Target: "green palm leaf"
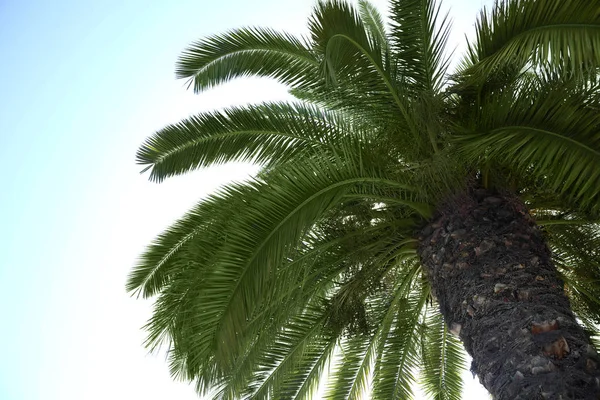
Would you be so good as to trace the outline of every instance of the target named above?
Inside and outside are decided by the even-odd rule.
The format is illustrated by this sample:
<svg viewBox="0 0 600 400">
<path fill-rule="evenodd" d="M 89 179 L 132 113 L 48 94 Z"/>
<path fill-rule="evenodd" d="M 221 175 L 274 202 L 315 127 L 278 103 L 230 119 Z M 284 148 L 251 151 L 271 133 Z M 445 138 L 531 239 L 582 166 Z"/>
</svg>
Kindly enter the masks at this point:
<svg viewBox="0 0 600 400">
<path fill-rule="evenodd" d="M 368 31 L 361 20 L 358 12 L 349 4 L 335 0 L 319 3 L 309 23 L 315 50 L 323 55 L 322 71 L 327 82 L 343 87 L 351 81 L 355 87 L 352 91 L 356 94 L 361 93 L 367 105 L 378 106 L 385 104 L 393 104 L 403 117 L 404 123 L 410 126 L 411 122 L 408 112 L 407 105 L 400 92 L 400 88 L 395 84 L 388 70 L 386 70 L 381 47 L 375 42 L 370 41 Z M 385 97 L 390 98 L 384 104 Z"/>
<path fill-rule="evenodd" d="M 213 248 L 222 241 L 221 227 L 227 224 L 231 218 L 238 204 L 243 202 L 242 197 L 230 196 L 225 199 L 214 195 L 199 204 L 155 239 L 155 240 L 142 255 L 137 265 L 129 275 L 126 288 L 130 291 L 149 297 L 159 292 L 169 280 L 172 274 L 189 264 L 190 258 L 184 254 L 187 246 L 193 243 L 195 247 L 193 265 L 199 265 L 206 261 L 211 255 L 198 252 L 205 246 Z M 236 194 L 240 195 L 244 189 L 240 187 Z"/>
<path fill-rule="evenodd" d="M 380 48 L 384 56 L 384 63 L 389 62 L 389 56 L 388 52 L 389 48 L 388 38 L 384 22 L 382 16 L 373 4 L 366 0 L 359 0 L 358 5 L 360 17 L 369 35 L 371 42 L 371 48 Z"/>
<path fill-rule="evenodd" d="M 579 219 L 573 224 L 552 224 L 550 218 L 544 227 L 548 237 L 548 241 L 552 248 L 557 266 L 562 273 L 564 279 L 569 288 L 574 310 L 590 327 L 600 322 L 600 286 L 600 254 L 597 250 L 600 245 L 600 232 L 598 224 Z M 561 221 L 570 221 L 562 218 Z"/>
<path fill-rule="evenodd" d="M 415 288 L 416 269 L 412 269 L 398 289 L 399 301 L 394 309 L 395 315 L 390 330 L 380 343 L 380 350 L 381 356 L 376 360 L 373 387 L 373 393 L 374 399 L 413 399 L 413 388 L 416 381 L 415 373 L 419 363 L 420 335 L 418 329 L 418 323 L 421 319 L 429 293 Z"/>
<path fill-rule="evenodd" d="M 415 270 L 408 270 L 404 280 L 390 299 L 384 295 L 375 296 L 371 302 L 374 314 L 378 316 L 373 324 L 376 328 L 372 334 L 358 336 L 347 340 L 343 349 L 343 356 L 339 358 L 338 362 L 330 379 L 331 384 L 326 395 L 327 400 L 342 399 L 355 399 L 360 398 L 369 391 L 369 382 L 373 377 L 375 363 L 381 356 L 383 350 L 382 341 L 388 335 L 393 323 L 399 305 L 406 294 L 407 288 L 411 285 Z"/>
<path fill-rule="evenodd" d="M 422 387 L 427 395 L 436 400 L 460 400 L 463 384 L 461 373 L 465 368 L 466 361 L 460 340 L 450 333 L 436 305 L 427 309 L 427 316 L 425 321 L 423 339 L 423 350 Z"/>
<path fill-rule="evenodd" d="M 297 372 L 301 361 L 307 361 L 311 364 L 316 362 L 322 352 L 323 353 L 332 339 L 319 340 L 321 346 L 313 349 L 307 349 L 309 343 L 316 347 L 317 342 L 311 338 L 320 336 L 324 324 L 323 310 L 308 310 L 305 314 L 286 325 L 273 344 L 270 352 L 265 355 L 260 364 L 263 368 L 265 378 L 261 380 L 259 375 L 257 381 L 247 389 L 252 392 L 250 399 L 260 399 L 273 396 L 273 393 L 277 393 L 285 382 L 285 377 Z M 311 355 L 308 357 L 302 357 L 307 353 Z"/>
<path fill-rule="evenodd" d="M 215 35 L 195 43 L 183 52 L 178 61 L 176 69 L 177 78 L 188 78 L 196 93 L 226 82 L 234 78 L 253 75 L 257 76 L 274 78 L 287 85 L 295 85 L 299 83 L 312 81 L 319 62 L 312 52 L 302 40 L 288 34 L 277 32 L 269 29 L 255 28 L 247 28 L 231 31 L 222 35 Z"/>
<path fill-rule="evenodd" d="M 373 356 L 372 351 L 373 347 L 372 342 L 373 339 L 365 335 L 356 335 L 341 345 L 341 355 L 331 378 L 333 385 L 329 388 L 329 392 L 324 399 L 334 400 L 357 399 L 366 390 L 369 371 L 369 366 L 373 361 Z"/>
<path fill-rule="evenodd" d="M 527 85 L 514 97 L 513 92 L 496 96 L 485 105 L 482 113 L 485 117 L 477 128 L 478 133 L 463 133 L 456 135 L 456 139 L 465 153 L 473 160 L 490 157 L 500 161 L 511 160 L 512 169 L 543 178 L 550 187 L 556 191 L 572 197 L 581 205 L 597 212 L 598 197 L 600 180 L 600 114 L 593 108 L 586 105 L 588 93 L 574 92 L 567 86 L 537 88 L 533 85 Z"/>
<path fill-rule="evenodd" d="M 444 82 L 444 78 L 449 60 L 443 57 L 450 28 L 448 14 L 440 18 L 440 4 L 432 0 L 392 0 L 390 10 L 392 23 L 390 31 L 394 58 L 398 65 L 398 79 L 406 82 L 419 91 L 432 92 L 440 90 Z"/>
<path fill-rule="evenodd" d="M 350 127 L 338 115 L 301 104 L 267 103 L 256 106 L 232 108 L 219 112 L 207 112 L 166 127 L 147 139 L 137 153 L 137 163 L 147 166 L 145 170 L 151 169 L 151 179 L 157 181 L 195 169 L 221 163 L 236 161 L 250 161 L 273 166 L 301 156 L 330 148 L 335 151 L 339 141 Z"/>
<path fill-rule="evenodd" d="M 583 0 L 573 0 L 531 1 L 518 0 L 507 2 L 496 2 L 491 12 L 482 11 L 476 25 L 477 40 L 471 51 L 472 74 L 480 76 L 488 76 L 508 62 L 524 66 L 529 63 L 533 65 L 542 65 L 548 62 L 554 66 L 566 67 L 576 76 L 586 76 L 600 66 L 600 14 L 596 3 Z"/>
<path fill-rule="evenodd" d="M 329 364 L 331 358 L 333 358 L 333 352 L 338 340 L 330 340 L 325 348 L 310 349 L 309 351 L 312 356 L 304 357 L 303 362 L 292 374 L 288 375 L 284 388 L 279 393 L 276 398 L 297 400 L 304 399 L 310 399 L 315 398 L 320 379 Z"/>
</svg>

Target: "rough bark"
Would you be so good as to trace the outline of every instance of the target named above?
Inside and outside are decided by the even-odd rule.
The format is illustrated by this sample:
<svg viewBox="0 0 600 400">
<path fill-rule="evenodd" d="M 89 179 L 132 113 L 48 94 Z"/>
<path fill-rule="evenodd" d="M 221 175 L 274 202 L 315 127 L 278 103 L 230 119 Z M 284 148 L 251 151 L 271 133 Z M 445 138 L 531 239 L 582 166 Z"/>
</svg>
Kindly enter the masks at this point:
<svg viewBox="0 0 600 400">
<path fill-rule="evenodd" d="M 473 357 L 472 371 L 497 400 L 532 399 L 600 399 L 600 360 L 588 337 L 574 317 L 541 230 L 535 224 L 524 204 L 514 196 L 494 194 L 483 189 L 472 189 L 448 202 L 428 226 L 421 232 L 419 254 L 446 322 L 453 333 L 458 334 L 469 354 Z"/>
</svg>

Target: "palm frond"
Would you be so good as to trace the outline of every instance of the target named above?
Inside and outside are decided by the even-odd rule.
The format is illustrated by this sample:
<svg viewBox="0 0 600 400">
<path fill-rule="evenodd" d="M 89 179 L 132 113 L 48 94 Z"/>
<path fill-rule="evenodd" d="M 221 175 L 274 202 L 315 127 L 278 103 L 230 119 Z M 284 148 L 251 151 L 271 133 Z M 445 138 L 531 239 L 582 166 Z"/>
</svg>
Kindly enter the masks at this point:
<svg viewBox="0 0 600 400">
<path fill-rule="evenodd" d="M 334 400 L 357 399 L 366 391 L 368 382 L 371 364 L 373 363 L 374 338 L 367 335 L 356 335 L 345 340 L 341 347 L 341 354 L 331 376 L 329 378 L 332 385 L 329 387 L 324 399 L 329 400 Z"/>
<path fill-rule="evenodd" d="M 317 5 L 309 22 L 309 26 L 314 44 L 313 49 L 323 56 L 322 72 L 326 82 L 335 87 L 350 88 L 354 95 L 359 95 L 364 99 L 363 104 L 370 108 L 377 107 L 388 110 L 387 114 L 399 112 L 405 124 L 410 127 L 412 123 L 408 110 L 408 105 L 393 80 L 384 63 L 384 57 L 381 47 L 369 38 L 369 32 L 361 20 L 359 13 L 350 4 L 336 0 L 332 0 L 325 2 L 321 2 Z M 390 110 L 390 105 L 396 106 Z"/>
<path fill-rule="evenodd" d="M 580 319 L 588 326 L 593 326 L 600 323 L 600 255 L 600 226 L 594 222 L 585 223 L 584 219 L 561 216 L 561 224 L 552 224 L 553 218 L 547 218 L 545 223 L 541 222 L 553 254 L 553 259 L 558 268 L 565 283 L 572 307 Z M 576 222 L 571 224 L 565 223 L 571 221 Z"/>
<path fill-rule="evenodd" d="M 390 3 L 391 37 L 394 59 L 398 66 L 398 79 L 405 81 L 420 92 L 436 92 L 440 90 L 444 82 L 444 77 L 448 66 L 449 60 L 444 54 L 450 29 L 448 14 L 440 16 L 441 5 L 433 0 L 392 0 Z"/>
<path fill-rule="evenodd" d="M 200 92 L 238 77 L 250 76 L 271 77 L 291 86 L 312 81 L 318 70 L 319 61 L 304 41 L 286 33 L 280 33 L 270 29 L 258 28 L 242 28 L 219 35 L 212 36 L 194 43 L 181 54 L 176 66 L 176 74 L 178 78 L 188 78 L 195 91 Z"/>
<path fill-rule="evenodd" d="M 372 41 L 371 48 L 380 48 L 384 57 L 384 64 L 389 63 L 389 53 L 388 55 L 389 47 L 388 38 L 383 18 L 375 6 L 367 0 L 359 0 L 358 5 L 361 20 L 369 34 L 370 40 Z"/>
<path fill-rule="evenodd" d="M 399 183 L 387 182 L 382 176 L 372 175 L 374 171 L 363 171 L 362 174 L 351 165 L 346 168 L 327 167 L 322 159 L 313 163 L 289 169 L 287 173 L 279 172 L 277 180 L 268 182 L 269 192 L 257 187 L 259 195 L 245 212 L 245 221 L 240 220 L 234 229 L 228 231 L 230 243 L 224 247 L 220 257 L 221 265 L 219 269 L 220 273 L 208 275 L 206 287 L 207 295 L 213 296 L 212 306 L 223 306 L 222 313 L 214 323 L 219 341 L 226 353 L 234 348 L 237 342 L 235 332 L 240 330 L 246 315 L 250 314 L 264 292 L 276 265 L 285 258 L 285 249 L 296 242 L 325 211 L 334 205 L 349 189 L 357 184 L 369 182 L 373 185 L 390 185 L 403 186 Z M 315 175 L 315 171 L 319 171 L 320 175 Z"/>
<path fill-rule="evenodd" d="M 337 342 L 337 337 L 336 340 L 331 340 L 323 351 L 319 349 L 318 355 L 314 350 L 310 349 L 310 354 L 314 354 L 315 358 L 309 356 L 303 358 L 303 362 L 299 369 L 288 376 L 283 388 L 280 391 L 276 398 L 288 398 L 292 400 L 300 400 L 304 399 L 309 400 L 315 397 L 320 381 L 332 358 Z"/>
<path fill-rule="evenodd" d="M 391 187 L 406 191 L 410 188 L 405 184 L 387 179 L 382 173 L 367 167 L 361 162 L 348 160 L 337 165 L 322 157 L 317 157 L 310 162 L 306 161 L 300 165 L 282 167 L 268 182 L 251 182 L 224 189 L 222 193 L 226 202 L 231 198 L 242 199 L 243 206 L 238 206 L 237 215 L 227 226 L 223 234 L 225 238 L 224 243 L 215 249 L 214 262 L 204 275 L 201 296 L 195 303 L 200 308 L 192 311 L 203 317 L 196 329 L 203 334 L 193 339 L 199 349 L 217 348 L 218 357 L 224 361 L 230 359 L 229 354 L 237 354 L 236 346 L 240 345 L 236 332 L 242 332 L 247 322 L 246 318 L 264 301 L 268 286 L 275 282 L 277 266 L 283 262 L 294 245 L 325 211 L 336 205 L 354 186 L 368 184 L 375 188 Z"/>
<path fill-rule="evenodd" d="M 532 84 L 515 93 L 507 93 L 490 98 L 489 103 L 483 106 L 476 133 L 458 133 L 454 139 L 461 149 L 470 159 L 478 162 L 482 160 L 494 159 L 501 164 L 510 159 L 510 170 L 538 177 L 557 193 L 573 198 L 583 209 L 598 211 L 598 197 L 600 190 L 600 115 L 594 108 L 587 106 L 589 91 L 580 92 L 574 91 L 568 86 L 554 86 L 539 88 Z"/>
<path fill-rule="evenodd" d="M 336 233 L 327 233 L 319 228 L 309 233 L 303 240 L 313 242 L 306 246 L 306 251 L 299 250 L 288 262 L 282 265 L 276 279 L 277 284 L 268 286 L 269 299 L 250 319 L 245 331 L 238 340 L 246 350 L 241 352 L 242 356 L 238 357 L 223 389 L 233 393 L 246 386 L 260 367 L 265 353 L 269 353 L 273 340 L 273 332 L 278 332 L 290 317 L 302 312 L 306 305 L 315 302 L 322 305 L 329 303 L 323 300 L 333 292 L 337 286 L 336 281 L 342 274 L 361 260 L 369 257 L 365 254 L 379 253 L 388 243 L 377 239 L 389 236 L 389 231 L 380 227 L 358 232 L 351 232 L 341 236 Z M 285 378 L 285 383 L 279 391 L 289 393 L 297 389 L 297 397 L 305 396 L 315 384 L 317 369 L 322 368 L 315 362 L 305 380 L 301 382 L 300 376 L 295 372 Z M 328 321 L 336 310 L 327 305 Z M 326 362 L 325 353 L 317 356 L 321 364 Z M 326 332 L 341 332 L 340 328 L 332 330 L 328 322 Z M 257 338 L 252 341 L 247 341 L 243 338 L 248 336 Z M 327 344 L 330 351 L 333 344 Z M 372 240 L 366 238 L 375 235 Z M 305 365 L 308 369 L 310 360 Z"/>
<path fill-rule="evenodd" d="M 279 275 L 277 279 L 285 280 L 288 284 L 282 283 L 277 286 L 284 286 L 288 289 L 285 294 L 275 289 L 266 303 L 249 318 L 249 322 L 244 331 L 239 334 L 239 351 L 231 368 L 224 377 L 221 384 L 221 393 L 229 393 L 235 398 L 245 392 L 250 385 L 256 384 L 258 375 L 263 379 L 258 386 L 264 386 L 263 391 L 285 393 L 289 397 L 295 395 L 297 399 L 313 391 L 324 365 L 328 362 L 338 338 L 326 328 L 327 310 L 323 308 L 323 299 L 334 284 L 334 280 L 343 268 L 343 262 L 337 254 L 327 254 L 320 257 L 316 254 L 316 260 L 309 257 L 299 257 L 293 261 L 299 269 L 303 267 L 310 270 L 301 280 L 292 281 L 286 273 Z M 294 347 L 283 346 L 278 342 L 282 331 L 286 331 L 290 321 L 307 319 L 307 309 L 312 310 L 309 314 L 316 318 L 314 311 L 323 309 L 320 325 L 323 332 L 315 331 L 305 339 L 303 346 L 308 349 L 295 354 L 288 354 Z M 278 366 L 287 359 L 288 365 L 284 364 L 277 368 L 272 365 L 276 357 Z M 284 270 L 289 269 L 291 263 L 281 268 Z M 192 347 L 187 350 L 192 353 L 197 349 Z M 310 253 L 317 253 L 325 250 L 320 249 Z M 311 289 L 305 291 L 303 285 Z"/>
<path fill-rule="evenodd" d="M 424 326 L 423 343 L 423 365 L 421 369 L 421 376 L 422 386 L 425 392 L 430 398 L 438 400 L 461 400 L 463 381 L 461 373 L 465 368 L 465 354 L 460 340 L 452 335 L 445 324 L 436 304 L 434 307 L 428 307 Z"/>
<path fill-rule="evenodd" d="M 206 334 L 206 326 L 197 323 L 198 318 L 203 319 L 206 314 L 206 303 L 209 298 L 205 297 L 206 276 L 211 273 L 210 264 L 201 275 L 195 268 L 180 268 L 169 281 L 168 287 L 162 289 L 147 329 L 151 332 L 147 343 L 154 348 L 170 338 L 175 348 L 173 355 L 173 375 L 182 378 L 198 378 L 198 390 L 205 390 L 219 383 L 224 393 L 237 393 L 246 386 L 260 365 L 262 354 L 269 349 L 273 335 L 291 315 L 301 311 L 315 296 L 327 296 L 340 274 L 365 260 L 373 260 L 374 267 L 406 256 L 401 239 L 414 230 L 414 222 L 409 221 L 396 223 L 391 221 L 362 228 L 353 225 L 343 228 L 347 233 L 321 228 L 311 231 L 303 239 L 305 250 L 300 247 L 287 262 L 283 261 L 275 277 L 263 294 L 263 303 L 248 319 L 247 326 L 237 332 L 237 355 L 232 355 L 233 364 L 229 366 L 219 365 L 215 358 L 215 348 L 211 344 L 211 336 Z M 202 238 L 197 251 L 210 252 L 213 248 Z M 195 259 L 194 246 L 187 246 L 185 256 L 189 259 Z M 223 238 L 227 238 L 226 229 Z M 414 257 L 414 251 L 408 255 Z"/>
<path fill-rule="evenodd" d="M 416 381 L 416 372 L 419 366 L 420 334 L 418 327 L 429 295 L 427 291 L 420 290 L 416 279 L 418 269 L 412 269 L 411 274 L 406 277 L 403 283 L 398 289 L 402 294 L 395 310 L 396 314 L 387 336 L 382 339 L 380 345 L 381 356 L 376 360 L 373 384 L 373 399 L 413 399 L 413 388 Z"/>
<path fill-rule="evenodd" d="M 472 66 L 469 72 L 475 80 L 489 76 L 507 63 L 515 63 L 522 66 L 547 64 L 569 68 L 574 76 L 584 77 L 594 72 L 600 65 L 600 12 L 598 6 L 593 2 L 582 0 L 553 0 L 544 2 L 529 0 L 517 0 L 513 1 L 496 1 L 491 11 L 483 10 L 476 24 L 476 43 L 471 47 L 470 58 Z"/>
<path fill-rule="evenodd" d="M 313 363 L 316 363 L 322 354 L 331 352 L 331 342 L 335 343 L 335 338 L 322 337 L 319 341 L 319 336 L 324 335 L 322 331 L 324 327 L 323 309 L 316 308 L 315 310 L 308 309 L 303 315 L 295 318 L 283 328 L 269 351 L 259 362 L 262 370 L 248 388 L 249 399 L 262 399 L 271 397 L 282 390 L 282 386 L 291 384 L 289 380 L 296 373 L 303 374 L 298 369 L 303 364 L 305 378 Z M 298 383 L 304 383 L 304 379 L 300 379 Z M 290 389 L 289 385 L 286 389 Z"/>
<path fill-rule="evenodd" d="M 166 127 L 147 139 L 137 152 L 137 163 L 147 166 L 144 170 L 151 169 L 150 180 L 161 181 L 168 177 L 185 173 L 198 168 L 234 161 L 245 161 L 263 164 L 269 167 L 297 158 L 304 154 L 313 154 L 317 151 L 335 149 L 340 138 L 344 136 L 350 128 L 340 115 L 303 104 L 273 103 L 266 103 L 249 107 L 237 107 L 215 112 L 207 112 Z"/>
<path fill-rule="evenodd" d="M 317 376 L 315 370 L 320 370 L 330 358 L 337 335 L 344 331 L 337 328 L 331 329 L 329 324 L 323 325 L 324 330 L 322 334 L 315 334 L 314 339 L 305 340 L 306 348 L 299 357 L 295 346 L 285 346 L 272 342 L 269 326 L 273 319 L 281 319 L 276 314 L 267 318 L 263 316 L 259 319 L 257 330 L 251 333 L 257 337 L 249 352 L 259 354 L 258 358 L 254 355 L 244 355 L 243 360 L 244 368 L 237 368 L 230 375 L 230 381 L 238 381 L 238 386 L 226 385 L 225 390 L 233 394 L 232 387 L 241 388 L 239 382 L 249 385 L 252 379 L 256 380 L 257 374 L 266 374 L 252 398 L 264 398 L 268 393 L 276 398 L 301 398 L 315 388 Z M 335 398 L 347 393 L 350 398 L 357 398 L 367 389 L 366 382 L 371 373 L 373 358 L 378 345 L 372 341 L 363 356 L 356 354 L 357 348 L 353 346 L 347 347 L 346 361 L 352 351 L 361 360 L 354 370 L 354 379 L 338 382 Z M 373 326 L 377 327 L 376 337 L 380 337 L 396 314 L 390 311 L 384 298 L 380 295 L 370 304 L 377 309 L 377 315 L 387 315 L 383 317 L 374 317 Z M 272 308 L 289 316 L 296 307 L 284 300 L 276 299 L 270 303 Z M 341 248 L 337 252 L 349 265 L 360 264 L 361 256 Z M 326 258 L 320 262 L 321 266 L 310 268 L 322 276 L 333 259 Z M 321 284 L 329 285 L 334 275 L 339 275 L 340 268 L 333 268 L 329 278 L 321 279 Z M 337 315 L 340 310 L 329 307 L 325 309 L 330 318 Z M 273 327 L 283 326 L 284 333 L 288 330 L 286 323 L 274 322 Z M 307 294 L 326 293 L 308 287 Z M 376 251 L 377 246 L 370 250 L 364 244 L 360 251 Z M 404 287 L 405 291 L 413 272 L 408 274 Z M 236 378 L 241 374 L 247 377 L 244 382 Z M 300 300 L 298 305 L 306 304 L 306 300 Z M 348 372 L 347 364 L 343 374 Z M 333 336 L 327 336 L 334 332 L 338 333 Z M 347 264 L 343 270 L 351 268 Z M 343 284 L 336 292 L 343 289 Z M 306 284 L 306 276 L 302 282 Z M 349 385 L 341 385 L 344 381 Z M 387 322 L 382 320 L 387 318 Z M 286 264 L 285 269 L 289 268 Z"/>
<path fill-rule="evenodd" d="M 200 252 L 202 248 L 207 247 L 213 250 L 223 242 L 222 229 L 234 215 L 235 210 L 242 202 L 244 189 L 239 186 L 232 191 L 240 196 L 226 196 L 212 195 L 202 202 L 198 204 L 184 216 L 163 232 L 153 241 L 140 258 L 137 265 L 129 275 L 126 286 L 127 291 L 140 294 L 144 297 L 150 297 L 161 291 L 172 275 L 180 269 L 190 267 L 190 261 L 194 268 L 206 263 L 211 255 Z M 192 243 L 195 250 L 188 248 Z M 194 257 L 190 258 L 190 250 Z"/>
</svg>

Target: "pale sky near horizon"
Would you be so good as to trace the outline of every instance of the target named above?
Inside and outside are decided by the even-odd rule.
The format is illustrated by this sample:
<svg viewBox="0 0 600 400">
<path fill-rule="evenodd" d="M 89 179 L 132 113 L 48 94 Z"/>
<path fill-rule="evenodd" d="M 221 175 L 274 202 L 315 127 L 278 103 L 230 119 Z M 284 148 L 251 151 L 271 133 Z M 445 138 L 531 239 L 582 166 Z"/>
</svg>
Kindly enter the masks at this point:
<svg viewBox="0 0 600 400">
<path fill-rule="evenodd" d="M 288 98 L 284 87 L 266 80 L 243 79 L 199 95 L 186 91 L 182 82 L 174 80 L 174 63 L 181 50 L 193 40 L 236 27 L 260 25 L 302 34 L 314 0 L 223 0 L 219 1 L 193 0 L 151 1 L 133 0 L 0 0 L 0 169 L 4 188 L 0 197 L 0 255 L 0 310 L 1 314 L 0 400 L 13 400 L 198 399 L 191 386 L 171 380 L 164 355 L 148 355 L 142 344 L 145 336 L 141 328 L 150 314 L 150 302 L 131 298 L 124 290 L 126 276 L 145 244 L 201 198 L 228 180 L 244 178 L 253 168 L 237 165 L 228 165 L 172 179 L 159 185 L 148 182 L 134 161 L 138 145 L 156 129 L 194 113 L 227 106 Z M 450 47 L 464 44 L 464 33 L 471 34 L 478 9 L 491 0 L 448 0 L 454 24 Z M 465 399 L 481 399 L 485 392 L 468 374 Z M 385 13 L 387 2 L 375 0 L 381 11 Z"/>
</svg>

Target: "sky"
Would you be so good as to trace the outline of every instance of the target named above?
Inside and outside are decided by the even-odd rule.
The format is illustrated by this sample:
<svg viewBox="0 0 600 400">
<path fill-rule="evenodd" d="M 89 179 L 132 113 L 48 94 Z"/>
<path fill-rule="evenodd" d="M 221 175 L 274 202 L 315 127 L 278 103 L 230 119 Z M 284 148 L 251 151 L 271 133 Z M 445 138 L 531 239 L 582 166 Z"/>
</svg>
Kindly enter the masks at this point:
<svg viewBox="0 0 600 400">
<path fill-rule="evenodd" d="M 241 79 L 196 96 L 185 89 L 184 82 L 174 79 L 174 62 L 186 45 L 199 38 L 243 26 L 263 26 L 303 34 L 314 0 L 196 0 L 146 1 L 130 0 L 0 0 L 0 171 L 3 189 L 0 193 L 0 285 L 0 344 L 0 398 L 6 400 L 41 399 L 48 400 L 103 399 L 189 400 L 198 399 L 191 385 L 171 380 L 164 354 L 149 354 L 143 346 L 145 335 L 141 328 L 151 313 L 151 302 L 130 297 L 124 290 L 126 276 L 147 243 L 200 199 L 227 181 L 245 179 L 254 169 L 247 165 L 227 165 L 200 171 L 159 184 L 149 182 L 135 163 L 135 152 L 144 139 L 158 129 L 194 113 L 236 105 L 288 98 L 285 87 L 264 79 Z M 464 34 L 472 34 L 476 12 L 490 0 L 451 0 L 445 2 L 455 23 L 449 45 L 464 49 Z M 468 374 L 465 399 L 483 398 L 484 389 Z M 384 12 L 386 1 L 372 1 Z"/>
</svg>

